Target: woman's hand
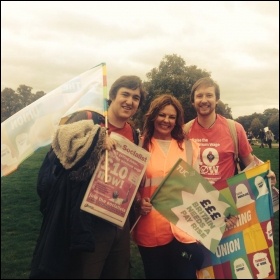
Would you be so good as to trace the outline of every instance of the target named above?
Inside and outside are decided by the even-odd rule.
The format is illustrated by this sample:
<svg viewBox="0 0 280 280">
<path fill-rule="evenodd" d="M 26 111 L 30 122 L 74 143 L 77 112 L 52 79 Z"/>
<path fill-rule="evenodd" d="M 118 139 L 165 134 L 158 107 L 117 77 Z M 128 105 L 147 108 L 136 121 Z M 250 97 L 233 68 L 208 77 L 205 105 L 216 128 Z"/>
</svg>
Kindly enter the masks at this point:
<svg viewBox="0 0 280 280">
<path fill-rule="evenodd" d="M 150 213 L 152 209 L 152 204 L 150 202 L 150 198 L 146 197 L 147 198 L 142 198 L 140 202 L 140 214 L 144 216 Z"/>
</svg>

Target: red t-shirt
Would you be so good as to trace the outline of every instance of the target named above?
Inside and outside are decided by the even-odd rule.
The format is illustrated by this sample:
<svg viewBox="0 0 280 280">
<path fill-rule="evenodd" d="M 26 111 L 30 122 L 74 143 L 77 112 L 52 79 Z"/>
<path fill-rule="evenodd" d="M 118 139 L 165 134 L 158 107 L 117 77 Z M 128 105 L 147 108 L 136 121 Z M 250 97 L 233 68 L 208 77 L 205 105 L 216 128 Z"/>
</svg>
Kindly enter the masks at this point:
<svg viewBox="0 0 280 280">
<path fill-rule="evenodd" d="M 200 161 L 199 165 L 200 169 L 200 174 L 219 190 L 223 189 L 227 186 L 226 181 L 228 178 L 234 176 L 235 171 L 234 150 L 234 143 L 230 133 L 229 127 L 226 118 L 217 114 L 217 118 L 215 123 L 211 128 L 207 129 L 204 128 L 199 125 L 196 118 L 192 126 L 189 131 L 188 137 L 198 143 L 200 147 Z M 235 124 L 237 132 L 238 142 L 238 149 L 240 157 L 247 157 L 252 152 L 252 148 L 247 139 L 246 133 L 242 125 L 236 122 Z"/>
<path fill-rule="evenodd" d="M 133 135 L 133 131 L 131 125 L 129 123 L 125 123 L 125 126 L 123 128 L 119 128 L 114 126 L 108 122 L 108 127 L 109 135 L 111 132 L 115 132 L 125 137 L 131 141 L 132 142 L 134 142 Z M 100 125 L 104 127 L 104 124 L 102 124 Z"/>
</svg>

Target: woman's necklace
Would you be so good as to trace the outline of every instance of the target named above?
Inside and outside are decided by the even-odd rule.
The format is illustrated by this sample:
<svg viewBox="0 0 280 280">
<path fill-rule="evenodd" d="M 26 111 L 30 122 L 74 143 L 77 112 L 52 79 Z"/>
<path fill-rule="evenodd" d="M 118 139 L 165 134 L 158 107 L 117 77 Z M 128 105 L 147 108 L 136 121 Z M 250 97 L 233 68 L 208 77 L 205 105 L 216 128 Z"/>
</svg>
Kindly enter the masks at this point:
<svg viewBox="0 0 280 280">
<path fill-rule="evenodd" d="M 209 127 L 205 127 L 200 124 L 198 120 L 197 118 L 197 121 L 198 123 L 202 128 L 209 129 L 215 124 L 217 118 L 217 114 L 214 121 Z"/>
</svg>

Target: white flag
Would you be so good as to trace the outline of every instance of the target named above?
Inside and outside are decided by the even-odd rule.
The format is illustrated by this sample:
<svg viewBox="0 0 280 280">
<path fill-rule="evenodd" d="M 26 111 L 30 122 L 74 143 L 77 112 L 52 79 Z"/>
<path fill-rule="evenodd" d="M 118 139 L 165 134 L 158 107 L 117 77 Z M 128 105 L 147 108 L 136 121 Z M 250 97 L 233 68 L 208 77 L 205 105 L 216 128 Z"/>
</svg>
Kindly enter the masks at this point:
<svg viewBox="0 0 280 280">
<path fill-rule="evenodd" d="M 104 113 L 104 86 L 103 81 L 105 81 L 104 76 L 105 63 L 102 63 L 63 84 L 18 112 L 6 120 L 1 125 L 1 177 L 9 174 L 17 169 L 18 165 L 22 162 L 40 147 L 47 145 L 51 143 L 53 134 L 57 127 L 61 118 L 84 108 L 89 108 L 103 115 Z"/>
</svg>

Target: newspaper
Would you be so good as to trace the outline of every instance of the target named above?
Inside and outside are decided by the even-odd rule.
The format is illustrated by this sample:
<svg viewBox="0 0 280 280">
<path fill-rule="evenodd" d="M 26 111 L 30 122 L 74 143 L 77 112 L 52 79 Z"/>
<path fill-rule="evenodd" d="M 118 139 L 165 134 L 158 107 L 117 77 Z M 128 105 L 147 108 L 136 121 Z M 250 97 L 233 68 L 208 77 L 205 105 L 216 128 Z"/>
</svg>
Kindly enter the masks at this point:
<svg viewBox="0 0 280 280">
<path fill-rule="evenodd" d="M 136 145 L 123 136 L 113 132 L 109 135 L 117 141 L 116 150 L 108 152 L 108 174 L 107 183 L 105 183 L 105 156 L 102 157 L 92 177 L 82 202 L 81 209 L 115 224 L 120 227 L 123 227 L 127 218 L 130 209 L 138 189 L 138 187 L 144 174 L 150 157 L 150 153 L 142 148 Z"/>
</svg>

